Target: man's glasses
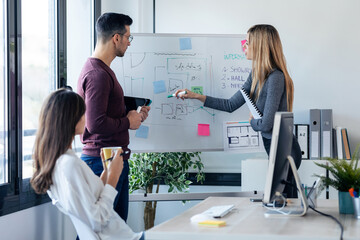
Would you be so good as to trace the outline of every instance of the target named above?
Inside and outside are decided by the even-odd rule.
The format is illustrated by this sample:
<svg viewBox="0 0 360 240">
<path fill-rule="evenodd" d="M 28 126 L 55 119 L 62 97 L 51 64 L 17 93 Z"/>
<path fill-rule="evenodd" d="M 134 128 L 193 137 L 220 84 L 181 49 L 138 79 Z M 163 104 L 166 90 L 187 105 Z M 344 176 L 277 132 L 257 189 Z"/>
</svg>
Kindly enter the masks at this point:
<svg viewBox="0 0 360 240">
<path fill-rule="evenodd" d="M 131 44 L 132 39 L 133 41 L 133 36 L 132 35 L 126 36 L 124 34 L 118 33 L 116 33 L 112 35 L 113 38 L 115 35 L 116 34 L 123 36 L 125 36 Z"/>
</svg>

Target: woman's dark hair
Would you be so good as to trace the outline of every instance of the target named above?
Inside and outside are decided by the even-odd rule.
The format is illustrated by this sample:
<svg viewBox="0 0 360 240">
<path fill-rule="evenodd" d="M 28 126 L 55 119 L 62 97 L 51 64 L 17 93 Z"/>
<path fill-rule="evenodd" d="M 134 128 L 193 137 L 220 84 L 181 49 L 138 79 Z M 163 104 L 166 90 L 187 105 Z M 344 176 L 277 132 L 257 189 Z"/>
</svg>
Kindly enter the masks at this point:
<svg viewBox="0 0 360 240">
<path fill-rule="evenodd" d="M 81 96 L 67 89 L 62 88 L 52 93 L 45 101 L 42 107 L 39 119 L 39 124 L 36 136 L 33 155 L 35 172 L 34 173 L 31 180 L 31 184 L 37 194 L 46 193 L 52 183 L 52 175 L 57 159 L 69 149 L 75 135 L 75 129 L 77 124 L 85 113 L 85 103 Z"/>
<path fill-rule="evenodd" d="M 126 30 L 125 26 L 129 26 L 132 24 L 133 20 L 128 16 L 123 14 L 115 13 L 103 13 L 98 19 L 96 23 L 96 29 L 97 37 L 98 41 L 106 42 L 108 40 L 116 33 L 121 34 L 125 34 Z"/>
</svg>

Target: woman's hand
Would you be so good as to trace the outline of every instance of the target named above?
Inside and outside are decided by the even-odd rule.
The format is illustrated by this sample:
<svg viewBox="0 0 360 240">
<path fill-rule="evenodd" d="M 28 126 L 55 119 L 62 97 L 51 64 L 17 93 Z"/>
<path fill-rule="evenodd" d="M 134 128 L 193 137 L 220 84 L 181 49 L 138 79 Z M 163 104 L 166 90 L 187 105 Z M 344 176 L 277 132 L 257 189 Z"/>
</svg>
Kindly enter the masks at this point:
<svg viewBox="0 0 360 240">
<path fill-rule="evenodd" d="M 106 165 L 106 161 L 105 159 L 103 150 L 101 148 L 100 156 L 102 161 L 103 169 L 104 169 L 102 173 L 101 174 L 100 178 L 104 184 L 105 185 L 107 181 L 108 175 L 108 170 Z"/>
<path fill-rule="evenodd" d="M 193 92 L 187 89 L 180 89 L 175 92 L 175 94 L 176 98 L 180 98 L 184 100 L 185 99 L 197 99 L 203 102 L 205 102 L 206 98 L 206 96 L 196 93 Z M 181 92 L 182 92 L 185 91 L 186 93 L 181 95 L 177 95 Z"/>
<path fill-rule="evenodd" d="M 106 183 L 116 188 L 119 178 L 123 169 L 123 156 L 120 154 L 124 151 L 122 149 L 118 149 L 109 165 L 108 173 L 108 177 Z"/>
<path fill-rule="evenodd" d="M 253 116 L 250 112 L 249 117 L 249 123 L 251 123 L 251 120 L 255 118 Z"/>
</svg>

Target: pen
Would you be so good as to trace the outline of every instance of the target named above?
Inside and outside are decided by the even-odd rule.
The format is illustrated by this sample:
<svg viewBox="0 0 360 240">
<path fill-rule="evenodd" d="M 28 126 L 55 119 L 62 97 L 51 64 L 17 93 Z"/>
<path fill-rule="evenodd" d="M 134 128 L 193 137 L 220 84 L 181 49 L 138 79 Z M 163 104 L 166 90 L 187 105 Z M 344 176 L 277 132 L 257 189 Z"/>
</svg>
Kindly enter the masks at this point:
<svg viewBox="0 0 360 240">
<path fill-rule="evenodd" d="M 125 156 L 123 155 L 129 154 L 130 151 L 126 151 L 122 153 L 121 152 L 120 156 Z M 109 158 L 104 161 L 110 161 L 114 158 L 112 157 Z"/>
<path fill-rule="evenodd" d="M 188 92 L 185 91 L 181 91 L 183 92 L 180 92 L 177 94 L 180 98 L 180 96 L 185 94 Z M 168 98 L 175 97 L 176 97 L 175 92 L 174 94 L 168 95 Z"/>
<path fill-rule="evenodd" d="M 315 189 L 316 181 L 315 181 L 312 186 L 310 190 L 308 195 L 305 197 L 309 198 L 314 190 Z"/>
<path fill-rule="evenodd" d="M 323 175 L 323 173 L 320 177 L 315 180 L 313 184 L 311 189 L 310 190 L 308 195 L 311 196 L 312 192 L 315 191 L 316 191 L 316 189 L 318 186 L 321 180 L 321 178 Z"/>
</svg>

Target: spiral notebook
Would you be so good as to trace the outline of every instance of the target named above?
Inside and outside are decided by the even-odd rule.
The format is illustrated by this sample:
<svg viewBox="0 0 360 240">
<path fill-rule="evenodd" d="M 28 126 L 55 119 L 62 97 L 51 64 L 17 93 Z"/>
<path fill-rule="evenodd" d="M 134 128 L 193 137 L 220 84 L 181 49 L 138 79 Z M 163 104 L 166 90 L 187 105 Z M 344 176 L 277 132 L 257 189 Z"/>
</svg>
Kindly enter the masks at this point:
<svg viewBox="0 0 360 240">
<path fill-rule="evenodd" d="M 242 94 L 247 104 L 250 111 L 254 118 L 255 119 L 260 119 L 262 118 L 262 114 L 257 107 L 254 102 L 250 97 L 249 95 L 244 88 L 241 88 L 240 91 Z"/>
</svg>

